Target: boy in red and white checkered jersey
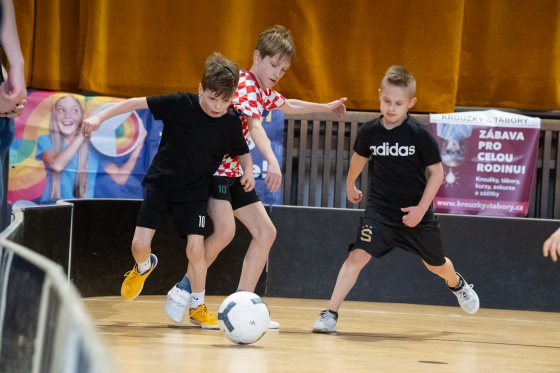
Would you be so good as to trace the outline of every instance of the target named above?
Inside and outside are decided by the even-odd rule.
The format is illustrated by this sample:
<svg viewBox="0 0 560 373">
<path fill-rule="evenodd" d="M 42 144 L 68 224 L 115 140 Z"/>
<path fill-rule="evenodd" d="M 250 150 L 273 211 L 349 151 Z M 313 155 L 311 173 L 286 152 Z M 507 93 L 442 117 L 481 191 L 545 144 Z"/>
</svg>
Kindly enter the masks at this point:
<svg viewBox="0 0 560 373">
<path fill-rule="evenodd" d="M 233 97 L 231 106 L 241 115 L 241 119 L 243 126 L 243 133 L 248 143 L 250 143 L 249 134 L 249 118 L 258 120 L 262 125 L 263 115 L 264 111 L 268 111 L 279 108 L 285 104 L 287 100 L 279 93 L 272 89 L 260 86 L 257 77 L 249 70 L 245 69 L 241 69 L 238 87 Z M 214 176 L 240 177 L 243 173 L 239 166 L 238 157 L 232 158 L 226 156 Z M 275 160 L 276 158 L 272 155 Z"/>
<path fill-rule="evenodd" d="M 258 38 L 256 49 L 253 54 L 253 64 L 251 69 L 241 69 L 237 90 L 232 101 L 232 107 L 242 115 L 243 132 L 248 143 L 250 137 L 261 152 L 268 164 L 265 182 L 268 189 L 273 192 L 277 191 L 281 185 L 282 176 L 280 166 L 271 147 L 271 143 L 262 126 L 264 112 L 276 109 L 288 114 L 299 114 L 315 112 L 333 112 L 337 117 L 342 117 L 346 110 L 344 103 L 346 98 L 323 104 L 309 102 L 292 99 L 286 99 L 272 88 L 284 75 L 290 66 L 295 56 L 295 46 L 290 32 L 282 26 L 275 26 L 264 31 Z M 248 291 L 253 292 L 267 260 L 270 249 L 276 237 L 276 230 L 256 192 L 245 192 L 239 180 L 242 174 L 237 157 L 231 158 L 226 156 L 214 176 L 211 184 L 208 211 L 215 227 L 219 227 L 205 240 L 206 260 L 208 266 L 215 260 L 217 256 L 231 241 L 235 234 L 235 216 L 248 228 L 253 237 L 244 260 L 238 291 Z M 177 286 L 183 290 L 189 291 L 191 273 L 187 274 Z M 278 323 L 271 321 L 271 328 L 278 328 Z"/>
</svg>

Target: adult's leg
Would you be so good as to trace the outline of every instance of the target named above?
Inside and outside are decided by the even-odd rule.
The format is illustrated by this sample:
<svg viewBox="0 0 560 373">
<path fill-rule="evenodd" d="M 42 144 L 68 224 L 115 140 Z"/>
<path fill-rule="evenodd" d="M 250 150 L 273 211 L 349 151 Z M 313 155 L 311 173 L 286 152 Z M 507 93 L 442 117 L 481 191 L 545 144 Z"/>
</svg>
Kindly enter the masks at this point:
<svg viewBox="0 0 560 373">
<path fill-rule="evenodd" d="M 443 278 L 446 282 L 449 287 L 456 287 L 459 283 L 459 279 L 452 263 L 447 257 L 444 265 L 438 266 L 432 266 L 423 261 L 424 265 L 433 273 Z"/>
<path fill-rule="evenodd" d="M 277 232 L 261 201 L 234 210 L 234 214 L 248 229 L 252 236 L 252 239 L 244 259 L 241 276 L 238 289 L 247 291 L 254 292 L 256 285 L 268 258 L 269 252 L 276 237 Z"/>
<path fill-rule="evenodd" d="M 363 268 L 370 260 L 372 256 L 362 249 L 353 249 L 350 253 L 340 270 L 333 293 L 327 307 L 328 310 L 338 312 L 340 306 L 345 298 L 356 282 L 359 274 Z"/>
</svg>

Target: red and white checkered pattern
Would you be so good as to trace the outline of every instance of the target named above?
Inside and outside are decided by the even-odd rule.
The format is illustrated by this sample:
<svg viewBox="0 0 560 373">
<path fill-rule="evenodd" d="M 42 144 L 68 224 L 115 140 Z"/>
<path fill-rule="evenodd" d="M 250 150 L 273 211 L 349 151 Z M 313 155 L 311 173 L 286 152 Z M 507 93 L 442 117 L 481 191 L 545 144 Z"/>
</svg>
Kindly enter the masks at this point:
<svg viewBox="0 0 560 373">
<path fill-rule="evenodd" d="M 248 69 L 241 69 L 239 83 L 232 102 L 232 106 L 238 113 L 243 114 L 241 117 L 243 127 L 243 134 L 248 144 L 252 141 L 249 136 L 248 122 L 245 116 L 249 116 L 262 121 L 264 110 L 271 110 L 281 107 L 285 102 L 285 98 L 280 94 L 272 89 L 264 88 L 260 87 L 256 78 Z M 243 174 L 239 165 L 239 161 L 238 157 L 232 158 L 225 156 L 218 170 L 214 175 L 232 177 L 239 177 Z"/>
</svg>

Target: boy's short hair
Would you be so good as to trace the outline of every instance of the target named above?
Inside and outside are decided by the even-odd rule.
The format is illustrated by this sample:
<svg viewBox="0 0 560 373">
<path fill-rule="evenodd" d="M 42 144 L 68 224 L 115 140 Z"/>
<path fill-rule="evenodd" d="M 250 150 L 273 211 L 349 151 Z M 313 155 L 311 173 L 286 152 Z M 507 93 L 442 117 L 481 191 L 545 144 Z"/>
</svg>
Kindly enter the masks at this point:
<svg viewBox="0 0 560 373">
<path fill-rule="evenodd" d="M 267 56 L 273 57 L 278 54 L 284 59 L 284 58 L 288 60 L 292 63 L 295 57 L 295 45 L 290 31 L 283 26 L 279 25 L 276 25 L 267 29 L 261 33 L 257 41 L 256 51 L 257 49 L 263 59 Z"/>
<path fill-rule="evenodd" d="M 203 90 L 208 90 L 220 97 L 228 98 L 232 97 L 236 90 L 239 80 L 239 67 L 233 62 L 227 59 L 217 52 L 206 59 L 202 82 L 201 82 Z"/>
<path fill-rule="evenodd" d="M 395 65 L 389 68 L 386 73 L 382 81 L 381 86 L 382 90 L 386 85 L 391 85 L 401 87 L 408 88 L 411 98 L 413 98 L 415 94 L 416 90 L 416 83 L 415 79 L 410 72 L 405 68 L 401 66 Z"/>
</svg>

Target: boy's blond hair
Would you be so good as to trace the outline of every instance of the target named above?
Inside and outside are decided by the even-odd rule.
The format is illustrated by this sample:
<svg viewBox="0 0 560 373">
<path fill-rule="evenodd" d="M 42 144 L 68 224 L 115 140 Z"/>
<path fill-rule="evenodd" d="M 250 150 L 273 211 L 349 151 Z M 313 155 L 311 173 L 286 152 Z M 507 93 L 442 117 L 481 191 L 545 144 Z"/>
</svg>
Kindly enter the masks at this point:
<svg viewBox="0 0 560 373">
<path fill-rule="evenodd" d="M 205 67 L 201 84 L 204 91 L 208 90 L 223 98 L 231 98 L 236 91 L 239 80 L 239 67 L 233 62 L 227 59 L 217 52 L 207 58 L 205 63 Z"/>
<path fill-rule="evenodd" d="M 386 73 L 382 81 L 381 86 L 381 90 L 387 85 L 391 85 L 401 87 L 408 88 L 411 99 L 414 97 L 416 90 L 416 83 L 415 79 L 409 71 L 405 68 L 401 66 L 395 65 L 389 68 Z"/>
<path fill-rule="evenodd" d="M 273 57 L 278 54 L 280 55 L 281 59 L 287 59 L 292 63 L 295 57 L 295 45 L 290 31 L 280 25 L 275 25 L 261 33 L 257 41 L 256 51 L 257 49 L 263 59 L 267 56 Z"/>
</svg>

